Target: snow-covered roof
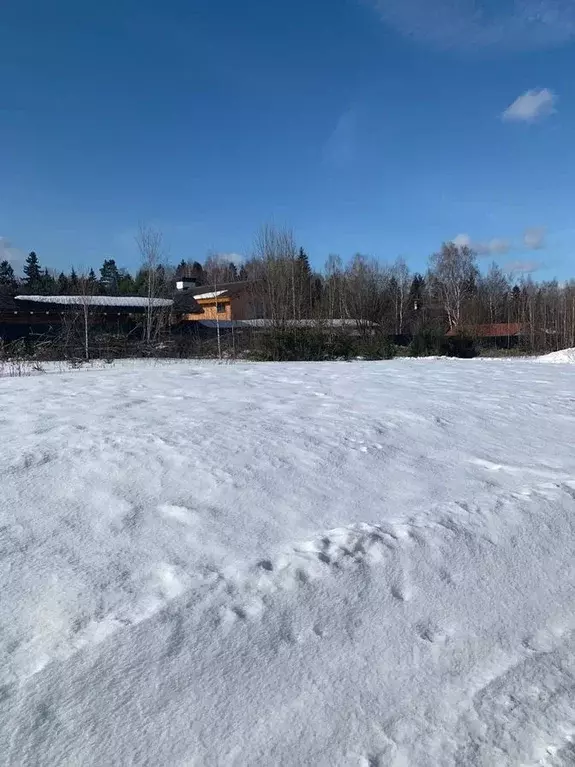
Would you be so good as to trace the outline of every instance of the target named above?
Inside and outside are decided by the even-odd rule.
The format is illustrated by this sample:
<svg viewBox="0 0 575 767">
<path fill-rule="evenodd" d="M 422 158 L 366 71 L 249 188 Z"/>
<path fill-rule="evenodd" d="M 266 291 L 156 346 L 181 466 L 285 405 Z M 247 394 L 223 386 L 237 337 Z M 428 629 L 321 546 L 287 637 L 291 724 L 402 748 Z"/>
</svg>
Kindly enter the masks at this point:
<svg viewBox="0 0 575 767">
<path fill-rule="evenodd" d="M 199 294 L 194 294 L 194 298 L 197 300 L 206 299 L 212 299 L 217 298 L 224 295 L 229 291 L 226 290 L 218 290 L 220 291 L 215 291 Z"/>
<path fill-rule="evenodd" d="M 129 307 L 140 308 L 149 306 L 149 299 L 145 297 L 119 296 L 94 296 L 72 295 L 17 295 L 14 300 L 41 303 L 84 306 L 86 304 L 91 306 L 114 307 Z M 170 299 L 166 299 L 157 298 L 152 299 L 154 307 L 171 307 L 174 302 Z"/>
</svg>

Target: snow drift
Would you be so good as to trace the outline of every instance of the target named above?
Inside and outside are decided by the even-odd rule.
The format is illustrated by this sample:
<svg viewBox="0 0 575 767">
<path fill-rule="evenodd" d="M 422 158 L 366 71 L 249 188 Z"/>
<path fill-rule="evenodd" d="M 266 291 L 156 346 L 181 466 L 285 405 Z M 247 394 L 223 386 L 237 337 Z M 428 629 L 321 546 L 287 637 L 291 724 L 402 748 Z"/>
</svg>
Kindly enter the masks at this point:
<svg viewBox="0 0 575 767">
<path fill-rule="evenodd" d="M 0 381 L 0 412 L 5 440 L 1 460 L 0 544 L 3 591 L 0 603 L 0 750 L 7 765 L 397 765 L 572 765 L 575 724 L 575 454 L 574 367 L 547 369 L 528 361 L 502 362 L 397 361 L 389 363 L 341 364 L 134 366 Z"/>
<path fill-rule="evenodd" d="M 570 348 L 568 349 L 561 350 L 544 355 L 539 358 L 539 362 L 552 363 L 566 363 L 575 364 L 575 348 Z"/>
</svg>

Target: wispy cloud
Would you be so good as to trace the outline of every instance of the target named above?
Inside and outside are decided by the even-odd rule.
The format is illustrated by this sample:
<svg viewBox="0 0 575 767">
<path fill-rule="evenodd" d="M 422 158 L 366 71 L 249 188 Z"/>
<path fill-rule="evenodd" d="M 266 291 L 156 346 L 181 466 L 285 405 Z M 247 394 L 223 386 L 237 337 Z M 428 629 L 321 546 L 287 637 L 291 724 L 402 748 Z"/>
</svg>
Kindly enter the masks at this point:
<svg viewBox="0 0 575 767">
<path fill-rule="evenodd" d="M 544 249 L 546 245 L 545 238 L 547 230 L 543 227 L 530 227 L 525 230 L 521 239 L 516 239 L 496 237 L 485 241 L 479 240 L 474 240 L 468 233 L 461 233 L 454 237 L 452 241 L 456 245 L 461 247 L 466 246 L 470 248 L 479 256 L 494 256 L 506 254 L 512 251 L 532 251 Z"/>
<path fill-rule="evenodd" d="M 442 48 L 468 51 L 474 48 L 529 49 L 550 47 L 562 44 L 575 36 L 575 5 L 572 0 L 476 0 L 371 0 L 380 14 L 383 21 L 414 40 Z"/>
<path fill-rule="evenodd" d="M 502 114 L 502 119 L 507 122 L 513 121 L 520 122 L 532 122 L 538 119 L 551 115 L 556 111 L 555 106 L 557 99 L 556 95 L 547 88 L 538 90 L 529 90 L 525 93 L 517 98 Z"/>
<path fill-rule="evenodd" d="M 507 253 L 512 247 L 509 240 L 501 238 L 492 238 L 491 240 L 483 242 L 479 241 L 473 241 L 471 237 L 467 234 L 462 233 L 457 235 L 453 240 L 453 243 L 461 247 L 466 246 L 470 248 L 476 253 L 481 256 L 486 256 Z"/>
<path fill-rule="evenodd" d="M 8 261 L 12 266 L 16 272 L 21 272 L 22 268 L 23 268 L 26 256 L 24 252 L 12 246 L 11 242 L 7 239 L 0 236 L 0 261 Z"/>
<path fill-rule="evenodd" d="M 355 162 L 357 147 L 357 134 L 358 118 L 357 111 L 352 108 L 340 115 L 333 130 L 325 143 L 323 151 L 324 161 L 328 164 L 340 169 L 351 166 Z"/>
<path fill-rule="evenodd" d="M 546 229 L 543 227 L 531 227 L 525 230 L 523 238 L 523 243 L 526 248 L 530 250 L 538 250 L 544 248 L 546 243 L 545 244 Z"/>
<path fill-rule="evenodd" d="M 505 271 L 510 274 L 529 274 L 541 269 L 543 265 L 541 262 L 532 260 L 516 260 L 506 264 L 504 268 Z"/>
</svg>

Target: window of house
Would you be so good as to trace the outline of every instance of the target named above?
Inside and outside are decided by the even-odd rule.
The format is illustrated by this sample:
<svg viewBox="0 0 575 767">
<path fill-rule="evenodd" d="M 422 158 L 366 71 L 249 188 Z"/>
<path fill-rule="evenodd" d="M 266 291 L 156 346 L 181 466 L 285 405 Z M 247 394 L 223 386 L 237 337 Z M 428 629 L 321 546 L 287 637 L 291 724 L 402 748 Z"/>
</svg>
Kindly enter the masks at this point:
<svg viewBox="0 0 575 767">
<path fill-rule="evenodd" d="M 225 313 L 226 309 L 226 307 L 225 303 L 220 303 L 218 302 L 216 306 L 217 308 L 217 313 Z"/>
</svg>

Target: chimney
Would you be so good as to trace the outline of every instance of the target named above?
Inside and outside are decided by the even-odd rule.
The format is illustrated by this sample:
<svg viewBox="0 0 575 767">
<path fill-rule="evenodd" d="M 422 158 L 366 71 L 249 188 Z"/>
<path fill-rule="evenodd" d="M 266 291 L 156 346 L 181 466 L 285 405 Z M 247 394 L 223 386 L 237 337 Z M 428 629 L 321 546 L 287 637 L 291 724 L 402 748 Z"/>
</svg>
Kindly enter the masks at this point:
<svg viewBox="0 0 575 767">
<path fill-rule="evenodd" d="M 176 289 L 179 291 L 185 291 L 197 287 L 197 279 L 193 277 L 181 277 L 176 283 Z"/>
</svg>

